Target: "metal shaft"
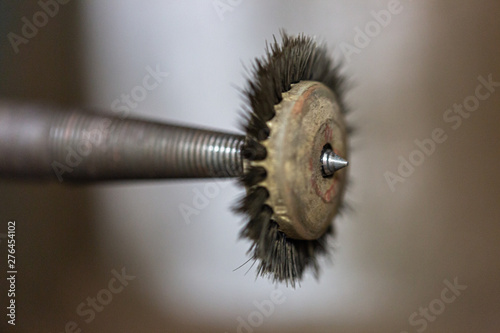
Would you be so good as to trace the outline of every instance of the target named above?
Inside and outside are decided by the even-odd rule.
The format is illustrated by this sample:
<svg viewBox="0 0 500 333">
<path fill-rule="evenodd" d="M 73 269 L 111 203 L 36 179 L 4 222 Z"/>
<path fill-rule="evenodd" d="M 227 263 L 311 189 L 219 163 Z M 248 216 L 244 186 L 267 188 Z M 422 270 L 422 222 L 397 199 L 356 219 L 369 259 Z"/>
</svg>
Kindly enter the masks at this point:
<svg viewBox="0 0 500 333">
<path fill-rule="evenodd" d="M 128 118 L 124 119 L 112 114 L 94 113 L 77 110 L 56 110 L 39 106 L 0 102 L 0 177 L 56 178 L 60 180 L 81 180 L 172 178 L 234 177 L 243 174 L 241 148 L 244 141 L 244 136 L 159 123 L 145 120 Z"/>
</svg>

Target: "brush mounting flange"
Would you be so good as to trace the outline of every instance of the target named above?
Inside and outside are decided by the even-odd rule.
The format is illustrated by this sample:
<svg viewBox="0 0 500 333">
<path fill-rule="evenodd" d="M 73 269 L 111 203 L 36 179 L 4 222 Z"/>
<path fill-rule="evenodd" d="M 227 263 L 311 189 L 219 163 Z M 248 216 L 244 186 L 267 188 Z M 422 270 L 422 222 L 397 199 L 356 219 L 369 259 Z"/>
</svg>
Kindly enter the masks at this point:
<svg viewBox="0 0 500 333">
<path fill-rule="evenodd" d="M 267 178 L 258 186 L 265 186 L 270 194 L 266 202 L 273 210 L 272 219 L 276 221 L 281 231 L 291 238 L 307 240 L 317 239 L 323 235 L 339 209 L 344 191 L 347 169 L 337 170 L 333 175 L 326 177 L 322 171 L 322 157 L 325 150 L 330 149 L 339 156 L 347 159 L 346 128 L 336 96 L 326 85 L 315 81 L 302 81 L 292 85 L 291 89 L 283 94 L 281 102 L 275 106 L 276 116 L 266 123 L 271 131 L 269 137 L 261 143 L 267 148 L 267 156 L 264 160 L 248 162 L 253 166 L 263 166 L 267 172 Z"/>
</svg>

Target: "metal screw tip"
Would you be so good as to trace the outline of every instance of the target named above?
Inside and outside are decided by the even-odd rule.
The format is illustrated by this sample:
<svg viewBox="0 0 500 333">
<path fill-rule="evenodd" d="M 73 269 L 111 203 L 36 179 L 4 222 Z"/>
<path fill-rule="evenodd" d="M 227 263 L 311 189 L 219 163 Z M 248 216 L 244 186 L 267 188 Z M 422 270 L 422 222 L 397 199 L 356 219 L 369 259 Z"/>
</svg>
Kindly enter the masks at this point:
<svg viewBox="0 0 500 333">
<path fill-rule="evenodd" d="M 323 176 L 326 177 L 333 175 L 335 171 L 342 169 L 348 166 L 349 162 L 343 158 L 336 154 L 330 149 L 326 149 L 323 153 L 321 157 L 322 169 Z"/>
</svg>

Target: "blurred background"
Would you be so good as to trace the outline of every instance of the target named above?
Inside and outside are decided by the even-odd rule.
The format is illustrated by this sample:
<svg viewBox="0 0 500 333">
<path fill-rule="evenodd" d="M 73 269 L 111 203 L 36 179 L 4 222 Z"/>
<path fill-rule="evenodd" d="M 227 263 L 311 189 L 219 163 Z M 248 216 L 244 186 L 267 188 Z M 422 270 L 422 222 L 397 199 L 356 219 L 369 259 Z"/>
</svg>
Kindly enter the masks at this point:
<svg viewBox="0 0 500 333">
<path fill-rule="evenodd" d="M 328 44 L 334 57 L 344 62 L 343 71 L 352 84 L 346 98 L 353 111 L 347 120 L 359 130 L 351 137 L 350 186 L 346 197 L 353 209 L 335 220 L 336 235 L 331 244 L 334 250 L 331 262 L 323 260 L 319 282 L 309 275 L 296 290 L 255 277 L 255 268 L 234 269 L 246 261 L 249 242 L 237 240 L 242 221 L 229 209 L 243 193 L 232 181 L 152 181 L 78 185 L 0 179 L 0 270 L 6 272 L 7 222 L 15 219 L 17 240 L 16 327 L 9 326 L 4 313 L 0 325 L 1 332 L 332 332 L 496 332 L 500 324 L 500 226 L 499 127 L 500 85 L 486 81 L 500 82 L 500 3 L 496 1 L 373 1 L 258 1 L 234 0 L 175 1 L 0 1 L 0 98 L 45 102 L 57 105 L 110 109 L 115 101 L 142 84 L 150 69 L 163 73 L 157 87 L 129 105 L 130 114 L 235 132 L 241 102 L 237 88 L 245 84 L 244 66 L 263 54 L 265 43 L 283 28 L 293 34 L 302 32 Z M 185 220 L 179 207 L 193 205 L 194 193 L 215 186 L 220 190 L 199 213 Z M 430 139 L 437 128 L 447 138 L 426 156 L 415 142 Z M 2 310 L 7 306 L 7 285 L 4 277 L 0 282 Z M 469 106 L 459 114 L 447 110 L 464 103 Z M 115 276 L 125 272 L 121 290 Z M 97 299 L 96 308 L 88 304 L 89 297 Z M 31 32 L 26 22 L 39 24 Z M 475 100 L 478 89 L 484 98 Z"/>
</svg>

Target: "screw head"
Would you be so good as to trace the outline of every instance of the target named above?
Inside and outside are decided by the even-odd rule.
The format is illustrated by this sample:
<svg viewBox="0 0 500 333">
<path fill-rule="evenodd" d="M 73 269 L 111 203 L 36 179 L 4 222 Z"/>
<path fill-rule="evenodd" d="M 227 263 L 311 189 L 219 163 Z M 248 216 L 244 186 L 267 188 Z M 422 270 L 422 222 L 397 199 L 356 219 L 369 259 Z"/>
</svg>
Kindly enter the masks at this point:
<svg viewBox="0 0 500 333">
<path fill-rule="evenodd" d="M 321 157 L 322 171 L 323 177 L 328 177 L 332 176 L 336 171 L 344 168 L 348 166 L 349 162 L 335 153 L 331 148 L 326 148 L 322 153 Z"/>
</svg>

